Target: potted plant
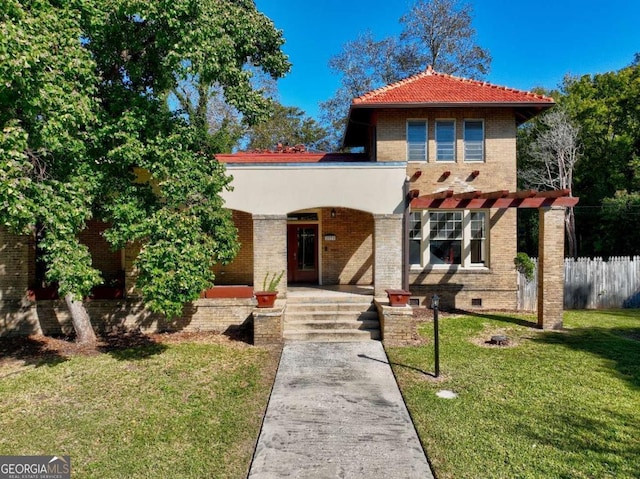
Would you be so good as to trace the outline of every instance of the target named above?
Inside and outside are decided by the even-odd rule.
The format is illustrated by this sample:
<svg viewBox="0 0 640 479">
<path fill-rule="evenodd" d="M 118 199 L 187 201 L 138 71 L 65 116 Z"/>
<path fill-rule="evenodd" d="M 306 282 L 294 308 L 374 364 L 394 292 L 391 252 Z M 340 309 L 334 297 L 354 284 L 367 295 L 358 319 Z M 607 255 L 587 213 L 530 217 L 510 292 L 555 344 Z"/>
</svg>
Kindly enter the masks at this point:
<svg viewBox="0 0 640 479">
<path fill-rule="evenodd" d="M 390 306 L 395 307 L 399 307 L 407 305 L 411 295 L 411 292 L 409 291 L 397 289 L 388 289 L 386 290 L 389 300 Z"/>
<path fill-rule="evenodd" d="M 258 308 L 273 308 L 278 293 L 277 288 L 284 274 L 283 270 L 279 274 L 274 272 L 271 276 L 268 271 L 263 281 L 263 290 L 254 292 L 258 303 Z"/>
</svg>

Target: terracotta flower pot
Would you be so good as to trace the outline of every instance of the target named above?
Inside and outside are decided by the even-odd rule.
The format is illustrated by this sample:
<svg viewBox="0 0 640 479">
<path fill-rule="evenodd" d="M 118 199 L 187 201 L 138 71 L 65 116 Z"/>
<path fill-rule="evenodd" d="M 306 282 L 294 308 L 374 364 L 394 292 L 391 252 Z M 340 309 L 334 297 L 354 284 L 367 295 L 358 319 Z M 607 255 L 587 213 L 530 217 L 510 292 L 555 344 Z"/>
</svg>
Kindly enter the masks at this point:
<svg viewBox="0 0 640 479">
<path fill-rule="evenodd" d="M 388 289 L 386 291 L 388 296 L 389 302 L 391 307 L 396 307 L 407 306 L 411 293 L 410 291 L 402 290 L 394 290 Z"/>
<path fill-rule="evenodd" d="M 277 291 L 259 291 L 254 293 L 258 302 L 257 307 L 260 308 L 273 308 L 275 303 L 276 298 L 278 293 Z"/>
</svg>

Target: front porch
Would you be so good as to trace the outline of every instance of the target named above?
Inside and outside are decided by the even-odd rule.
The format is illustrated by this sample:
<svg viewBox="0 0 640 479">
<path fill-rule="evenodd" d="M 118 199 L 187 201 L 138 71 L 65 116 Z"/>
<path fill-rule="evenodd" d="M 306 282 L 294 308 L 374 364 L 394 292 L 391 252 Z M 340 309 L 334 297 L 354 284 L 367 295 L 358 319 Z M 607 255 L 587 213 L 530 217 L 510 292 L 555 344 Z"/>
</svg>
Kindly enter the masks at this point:
<svg viewBox="0 0 640 479">
<path fill-rule="evenodd" d="M 287 299 L 289 284 L 340 285 L 373 286 L 374 295 L 383 296 L 386 289 L 402 287 L 402 246 L 405 199 L 403 194 L 406 177 L 406 164 L 398 162 L 288 162 L 285 154 L 281 163 L 233 163 L 233 158 L 227 161 L 227 171 L 234 176 L 234 190 L 225 194 L 225 204 L 242 221 L 238 221 L 242 249 L 236 262 L 217 271 L 217 284 L 237 283 L 240 270 L 245 275 L 240 282 L 260 289 L 267 274 L 286 272 L 278 287 L 279 297 Z"/>
</svg>

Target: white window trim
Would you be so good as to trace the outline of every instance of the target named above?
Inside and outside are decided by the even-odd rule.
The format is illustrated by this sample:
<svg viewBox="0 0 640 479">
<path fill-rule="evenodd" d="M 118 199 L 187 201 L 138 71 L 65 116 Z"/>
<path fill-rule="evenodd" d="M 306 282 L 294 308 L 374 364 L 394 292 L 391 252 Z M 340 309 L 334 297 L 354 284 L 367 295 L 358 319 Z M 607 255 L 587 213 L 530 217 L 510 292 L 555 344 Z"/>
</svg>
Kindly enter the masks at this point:
<svg viewBox="0 0 640 479">
<path fill-rule="evenodd" d="M 410 270 L 422 270 L 425 268 L 430 268 L 436 270 L 459 270 L 488 271 L 490 268 L 490 210 L 482 209 L 449 210 L 447 209 L 427 209 L 421 210 L 422 225 L 421 223 L 422 232 L 421 245 L 420 250 L 421 264 L 409 264 Z M 430 262 L 430 250 L 429 248 L 431 233 L 429 212 L 442 212 L 463 211 L 463 216 L 462 256 L 462 264 L 438 264 Z M 485 215 L 484 233 L 484 245 L 485 263 L 471 263 L 471 212 L 483 212 Z"/>
<path fill-rule="evenodd" d="M 469 163 L 484 163 L 486 160 L 486 126 L 484 118 L 465 118 L 463 121 L 463 129 L 462 133 L 463 149 L 464 162 Z M 478 160 L 474 159 L 470 160 L 466 158 L 466 143 L 465 134 L 466 130 L 465 126 L 467 121 L 474 121 L 482 123 L 482 159 Z"/>
<path fill-rule="evenodd" d="M 424 118 L 407 118 L 405 125 L 406 151 L 406 158 L 408 163 L 424 163 L 428 161 L 429 155 L 429 124 L 428 119 Z M 409 159 L 409 122 L 423 122 L 425 126 L 425 152 L 424 159 L 418 160 L 413 160 Z"/>
<path fill-rule="evenodd" d="M 455 118 L 437 118 L 434 122 L 434 134 L 435 152 L 434 161 L 437 163 L 453 163 L 457 162 L 457 122 Z M 453 159 L 449 160 L 437 159 L 438 151 L 437 128 L 438 122 L 453 122 Z"/>
</svg>

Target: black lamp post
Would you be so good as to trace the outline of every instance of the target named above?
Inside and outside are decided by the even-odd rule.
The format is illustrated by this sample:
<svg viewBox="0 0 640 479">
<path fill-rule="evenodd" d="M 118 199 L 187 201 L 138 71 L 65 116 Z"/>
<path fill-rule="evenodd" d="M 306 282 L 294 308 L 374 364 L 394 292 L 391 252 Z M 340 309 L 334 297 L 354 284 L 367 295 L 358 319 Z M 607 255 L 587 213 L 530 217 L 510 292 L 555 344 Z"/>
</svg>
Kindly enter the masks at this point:
<svg viewBox="0 0 640 479">
<path fill-rule="evenodd" d="M 439 308 L 439 297 L 436 293 L 432 296 L 431 307 L 434 313 L 434 344 L 435 366 L 435 377 L 439 377 L 440 372 L 439 361 L 439 328 L 438 324 Z"/>
</svg>

